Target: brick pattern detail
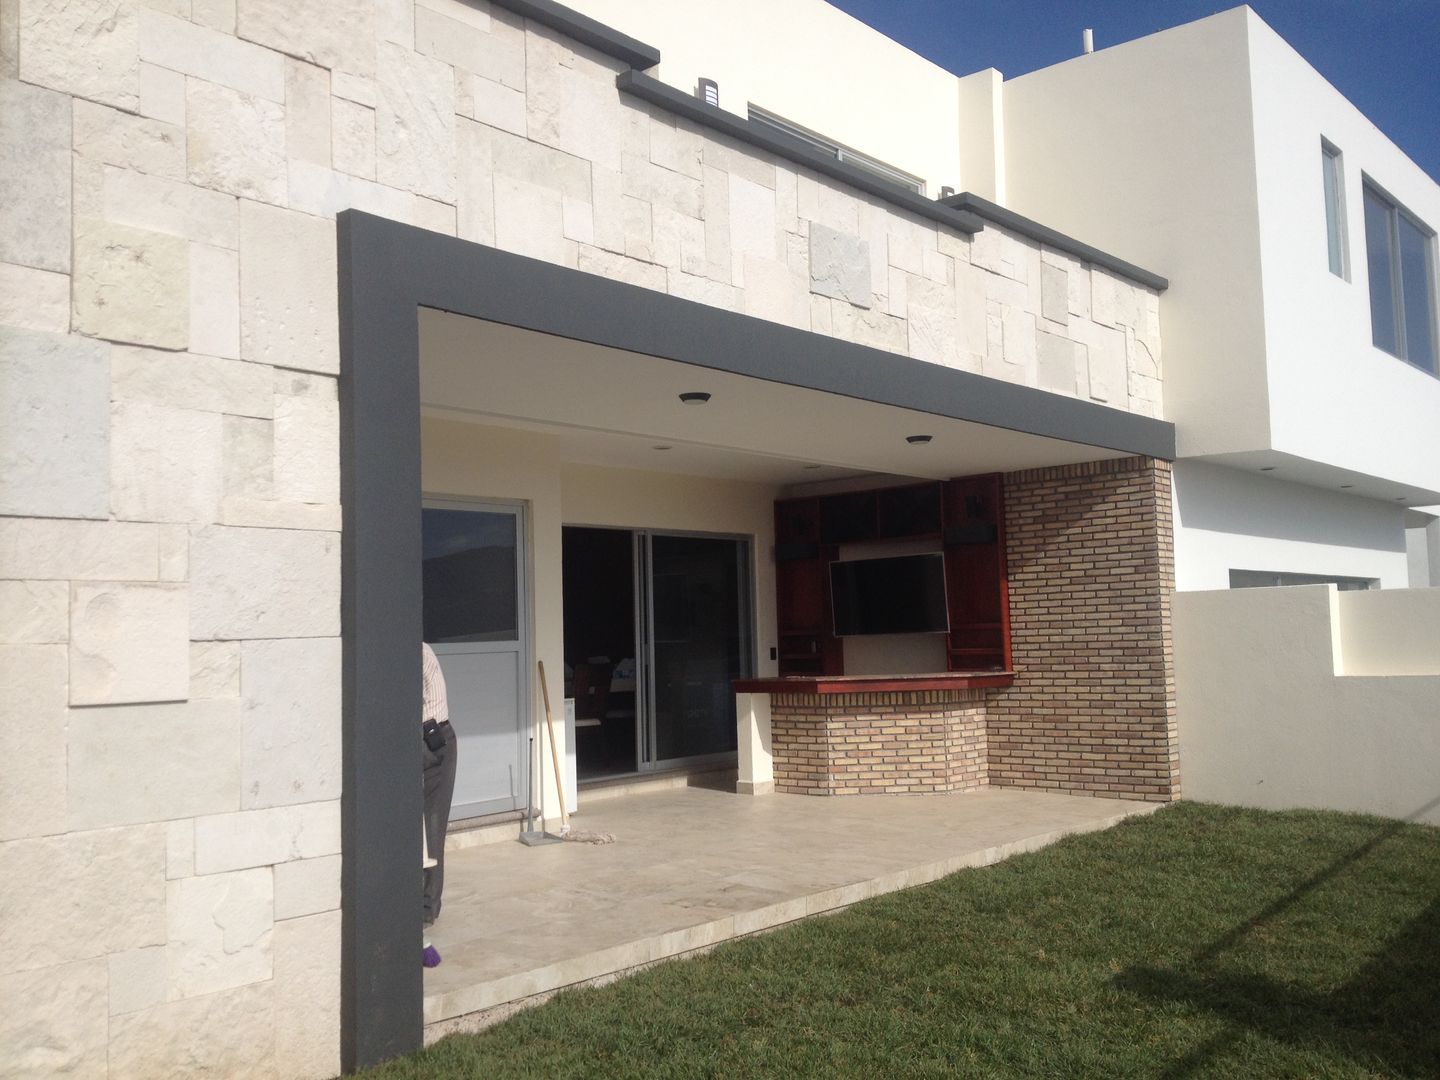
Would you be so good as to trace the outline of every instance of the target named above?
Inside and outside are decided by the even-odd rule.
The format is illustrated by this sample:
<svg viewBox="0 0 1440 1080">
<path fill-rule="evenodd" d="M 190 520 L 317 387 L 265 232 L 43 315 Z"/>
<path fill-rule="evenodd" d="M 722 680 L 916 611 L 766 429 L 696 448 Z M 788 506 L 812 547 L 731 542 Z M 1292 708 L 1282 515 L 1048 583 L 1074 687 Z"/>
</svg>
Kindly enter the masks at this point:
<svg viewBox="0 0 1440 1080">
<path fill-rule="evenodd" d="M 991 785 L 1034 788 L 1107 797 L 1166 802 L 1180 795 L 1170 605 L 1174 577 L 1170 465 L 1144 457 L 1010 473 L 1004 478 L 1011 621 L 1015 684 L 1007 689 L 822 695 L 775 695 L 770 705 L 776 791 L 805 794 L 940 793 Z"/>
<path fill-rule="evenodd" d="M 984 786 L 986 779 L 985 692 L 976 690 L 815 695 L 774 695 L 771 702 L 771 729 L 776 791 L 791 793 L 821 795 L 904 793 L 948 793 Z"/>
<path fill-rule="evenodd" d="M 1180 795 L 1170 603 L 1174 583 L 1170 464 L 1142 457 L 1010 473 L 1005 482 L 1008 566 L 1015 684 L 992 694 L 987 711 L 990 784 L 1166 802 Z"/>
</svg>

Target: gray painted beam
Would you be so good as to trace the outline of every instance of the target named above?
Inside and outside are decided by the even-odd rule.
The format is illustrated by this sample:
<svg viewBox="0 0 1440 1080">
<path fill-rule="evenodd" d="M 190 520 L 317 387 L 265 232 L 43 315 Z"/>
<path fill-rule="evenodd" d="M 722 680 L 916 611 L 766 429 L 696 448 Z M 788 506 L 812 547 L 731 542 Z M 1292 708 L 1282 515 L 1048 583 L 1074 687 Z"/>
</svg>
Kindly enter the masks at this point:
<svg viewBox="0 0 1440 1080">
<path fill-rule="evenodd" d="M 422 1029 L 421 741 L 419 735 L 421 609 L 420 478 L 417 309 L 404 284 L 403 265 L 376 230 L 344 213 L 338 219 L 341 374 L 340 380 L 342 544 L 342 870 L 341 1059 L 347 1073 L 420 1048 Z"/>
</svg>

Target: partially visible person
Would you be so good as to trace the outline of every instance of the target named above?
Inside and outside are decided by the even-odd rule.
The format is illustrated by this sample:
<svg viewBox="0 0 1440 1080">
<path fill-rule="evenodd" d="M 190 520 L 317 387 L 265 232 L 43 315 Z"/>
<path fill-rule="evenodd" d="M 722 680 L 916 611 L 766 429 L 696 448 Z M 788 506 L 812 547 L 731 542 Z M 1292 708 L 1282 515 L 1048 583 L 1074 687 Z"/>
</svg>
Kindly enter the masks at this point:
<svg viewBox="0 0 1440 1080">
<path fill-rule="evenodd" d="M 427 929 L 439 917 L 444 883 L 445 841 L 456 773 L 456 737 L 450 723 L 445 681 L 441 667 L 430 645 L 422 642 L 422 710 L 424 821 L 429 853 L 436 866 L 424 869 L 423 904 L 423 920 Z"/>
</svg>

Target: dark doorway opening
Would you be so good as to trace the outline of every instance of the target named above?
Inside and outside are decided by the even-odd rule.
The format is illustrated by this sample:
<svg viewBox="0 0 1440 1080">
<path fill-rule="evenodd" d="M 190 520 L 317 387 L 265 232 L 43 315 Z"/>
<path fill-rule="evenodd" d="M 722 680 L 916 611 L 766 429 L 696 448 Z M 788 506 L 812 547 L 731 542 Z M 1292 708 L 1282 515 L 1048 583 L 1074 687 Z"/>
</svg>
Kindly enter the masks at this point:
<svg viewBox="0 0 1440 1080">
<path fill-rule="evenodd" d="M 566 526 L 562 531 L 562 572 L 566 698 L 574 699 L 577 778 L 581 781 L 635 772 L 638 766 L 637 741 L 636 615 L 634 534 L 628 530 Z"/>
</svg>

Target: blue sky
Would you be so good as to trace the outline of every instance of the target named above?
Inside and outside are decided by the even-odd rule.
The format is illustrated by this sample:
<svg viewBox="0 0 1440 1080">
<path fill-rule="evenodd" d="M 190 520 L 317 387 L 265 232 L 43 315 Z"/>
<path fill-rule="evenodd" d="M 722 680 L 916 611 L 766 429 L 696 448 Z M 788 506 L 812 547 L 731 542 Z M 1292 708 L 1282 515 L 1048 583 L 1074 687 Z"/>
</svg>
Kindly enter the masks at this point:
<svg viewBox="0 0 1440 1080">
<path fill-rule="evenodd" d="M 1440 0 L 1252 0 L 1251 7 L 1433 178 L 1440 180 Z M 994 66 L 1009 78 L 1067 59 L 1079 53 L 1082 28 L 1093 27 L 1097 49 L 1197 19 L 1237 5 L 1217 0 L 829 0 L 833 4 L 936 63 L 959 74 Z"/>
</svg>

